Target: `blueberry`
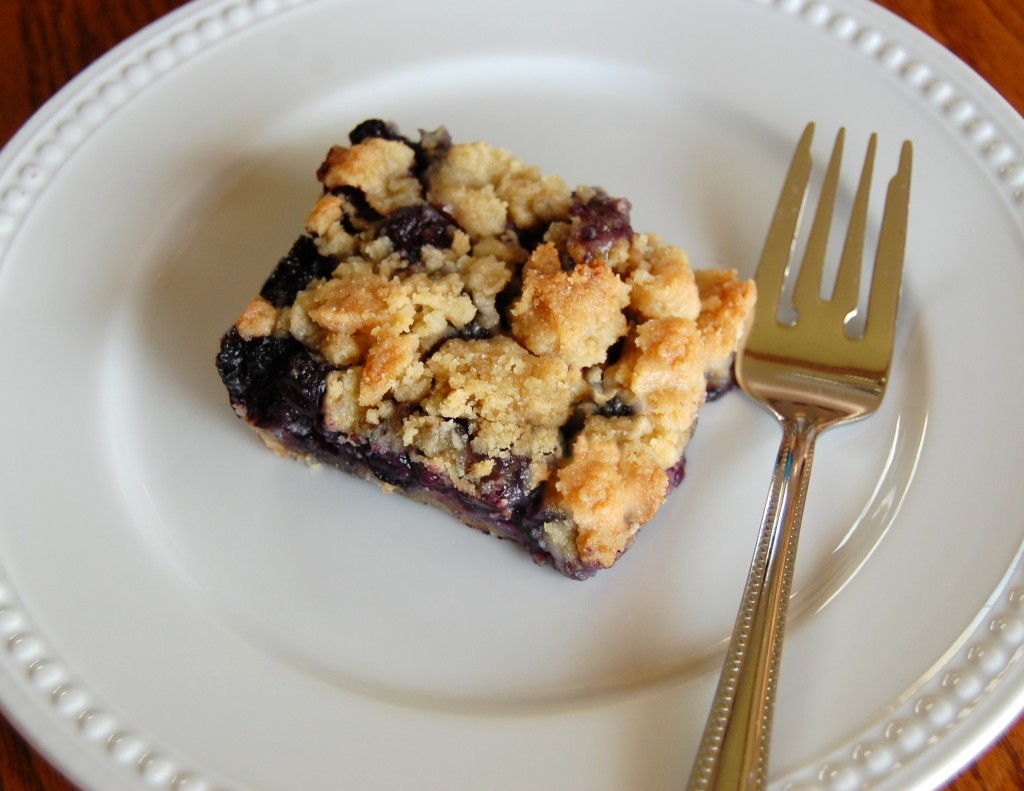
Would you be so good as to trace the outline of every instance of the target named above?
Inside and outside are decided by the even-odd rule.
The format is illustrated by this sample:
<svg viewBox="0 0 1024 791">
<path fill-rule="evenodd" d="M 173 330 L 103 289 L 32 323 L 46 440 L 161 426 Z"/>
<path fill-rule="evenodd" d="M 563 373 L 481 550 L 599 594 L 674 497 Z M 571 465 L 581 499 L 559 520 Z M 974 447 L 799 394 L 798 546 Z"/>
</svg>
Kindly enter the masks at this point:
<svg viewBox="0 0 1024 791">
<path fill-rule="evenodd" d="M 482 326 L 476 317 L 474 319 L 463 326 L 454 332 L 454 337 L 466 340 L 481 340 L 490 338 L 494 335 L 495 329 Z"/>
<path fill-rule="evenodd" d="M 369 203 L 364 192 L 356 187 L 346 186 L 339 186 L 329 190 L 331 194 L 341 197 L 343 208 L 343 214 L 341 219 L 343 226 L 347 232 L 353 235 L 357 235 L 361 229 L 352 221 L 357 219 L 367 223 L 377 222 L 383 218 Z"/>
<path fill-rule="evenodd" d="M 428 167 L 435 161 L 444 157 L 451 146 L 451 138 L 444 126 L 431 132 L 420 130 L 420 142 L 415 142 L 401 134 L 395 123 L 376 119 L 368 119 L 357 125 L 349 134 L 350 144 L 355 145 L 369 138 L 380 138 L 404 143 L 415 151 L 415 163 L 413 171 L 417 178 L 423 178 Z"/>
<path fill-rule="evenodd" d="M 629 405 L 623 402 L 618 396 L 615 396 L 597 409 L 599 415 L 607 417 L 631 417 L 634 413 L 634 409 Z"/>
<path fill-rule="evenodd" d="M 248 420 L 257 426 L 274 431 L 292 432 L 305 437 L 310 433 L 309 426 L 318 423 L 329 367 L 292 337 L 268 337 L 245 339 L 233 328 L 223 337 L 216 363 L 234 406 L 243 410 Z"/>
<path fill-rule="evenodd" d="M 221 347 L 216 359 L 216 365 L 233 404 L 243 407 L 247 413 L 261 413 L 261 392 L 277 373 L 289 353 L 287 339 L 270 337 L 247 340 L 242 338 L 237 329 L 233 328 L 222 338 Z"/>
<path fill-rule="evenodd" d="M 302 236 L 295 243 L 288 254 L 282 258 L 262 287 L 260 294 L 276 307 L 280 308 L 291 304 L 299 292 L 308 286 L 312 280 L 328 276 L 338 264 L 334 261 L 320 254 L 312 238 L 308 236 Z"/>
<path fill-rule="evenodd" d="M 408 455 L 399 453 L 371 449 L 366 455 L 365 464 L 378 479 L 389 485 L 406 488 L 416 479 L 416 473 L 413 464 Z"/>
<path fill-rule="evenodd" d="M 279 383 L 281 398 L 296 415 L 316 422 L 320 417 L 322 401 L 325 393 L 327 376 L 331 369 L 326 363 L 312 355 L 304 346 L 293 346 L 280 376 Z"/>
<path fill-rule="evenodd" d="M 604 258 L 614 243 L 621 239 L 629 239 L 632 234 L 630 218 L 631 204 L 626 198 L 612 198 L 599 190 L 587 203 L 576 203 L 569 210 L 570 215 L 580 221 L 574 225 L 571 235 L 570 246 L 581 246 L 586 252 L 586 259 Z"/>
<path fill-rule="evenodd" d="M 496 511 L 506 515 L 521 514 L 536 500 L 540 490 L 530 487 L 531 469 L 531 461 L 523 456 L 510 455 L 496 459 L 493 470 L 481 483 L 481 501 Z"/>
<path fill-rule="evenodd" d="M 682 456 L 678 462 L 666 471 L 668 478 L 668 488 L 670 492 L 681 484 L 685 475 L 685 456 Z"/>
<path fill-rule="evenodd" d="M 355 145 L 369 138 L 380 138 L 397 141 L 408 142 L 399 132 L 397 126 L 392 122 L 387 122 L 380 119 L 367 119 L 357 125 L 349 134 L 350 144 Z"/>
<path fill-rule="evenodd" d="M 395 249 L 403 252 L 412 259 L 418 260 L 423 246 L 428 245 L 440 248 L 449 247 L 453 238 L 454 228 L 453 221 L 444 213 L 428 204 L 424 203 L 401 207 L 388 216 L 384 222 L 381 231 L 391 239 Z"/>
</svg>

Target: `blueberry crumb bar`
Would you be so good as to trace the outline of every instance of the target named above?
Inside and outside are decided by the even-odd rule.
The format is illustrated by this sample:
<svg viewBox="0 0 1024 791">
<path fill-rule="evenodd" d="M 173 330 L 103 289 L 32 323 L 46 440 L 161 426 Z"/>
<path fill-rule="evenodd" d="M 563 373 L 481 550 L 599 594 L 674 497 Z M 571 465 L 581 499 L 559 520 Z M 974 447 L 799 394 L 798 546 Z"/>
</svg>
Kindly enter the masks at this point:
<svg viewBox="0 0 1024 791">
<path fill-rule="evenodd" d="M 751 316 L 756 289 L 731 270 L 691 270 L 685 254 L 659 237 L 632 230 L 629 201 L 590 187 L 571 188 L 486 142 L 454 144 L 444 128 L 408 139 L 391 123 L 369 119 L 351 131 L 349 145 L 332 147 L 317 172 L 323 192 L 306 219 L 305 230 L 222 339 L 216 364 L 234 409 L 275 452 L 313 464 L 327 464 L 445 510 L 472 527 L 522 544 L 534 558 L 577 580 L 613 565 L 682 479 L 684 452 L 703 402 L 731 387 L 731 362 Z"/>
</svg>

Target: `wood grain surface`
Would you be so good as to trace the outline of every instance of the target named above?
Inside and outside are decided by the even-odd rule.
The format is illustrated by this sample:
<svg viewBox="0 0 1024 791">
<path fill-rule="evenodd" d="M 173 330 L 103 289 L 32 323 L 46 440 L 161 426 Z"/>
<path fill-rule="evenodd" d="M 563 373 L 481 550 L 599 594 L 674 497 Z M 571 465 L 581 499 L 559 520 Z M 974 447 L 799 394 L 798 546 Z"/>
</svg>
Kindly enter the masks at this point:
<svg viewBox="0 0 1024 791">
<path fill-rule="evenodd" d="M 179 0 L 0 0 L 0 147 L 7 142 L 20 126 L 48 99 L 91 62 L 144 26 L 183 3 Z M 1024 0 L 881 0 L 880 5 L 903 17 L 955 53 L 997 89 L 1019 112 L 1024 113 Z M 1024 788 L 1024 723 L 1023 719 L 942 791 L 1011 791 Z M 0 791 L 75 791 L 74 787 L 0 716 Z"/>
</svg>

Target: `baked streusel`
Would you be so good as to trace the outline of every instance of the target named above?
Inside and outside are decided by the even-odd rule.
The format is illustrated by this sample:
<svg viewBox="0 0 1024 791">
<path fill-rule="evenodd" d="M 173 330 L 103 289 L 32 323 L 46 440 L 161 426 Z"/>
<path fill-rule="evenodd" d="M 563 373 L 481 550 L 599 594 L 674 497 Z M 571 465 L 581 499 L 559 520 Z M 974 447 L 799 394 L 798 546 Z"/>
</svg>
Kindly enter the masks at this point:
<svg viewBox="0 0 1024 791">
<path fill-rule="evenodd" d="M 682 478 L 684 451 L 704 400 L 730 387 L 732 360 L 751 316 L 756 289 L 730 270 L 692 271 L 685 253 L 656 236 L 632 230 L 629 202 L 588 186 L 574 189 L 486 143 L 454 144 L 444 128 L 410 140 L 389 123 L 370 119 L 352 130 L 349 146 L 333 146 L 317 172 L 324 191 L 307 217 L 305 231 L 223 338 L 217 364 L 235 410 L 276 452 L 312 463 L 326 463 L 445 509 L 472 527 L 521 543 L 538 562 L 550 562 L 567 577 L 584 578 L 615 563 Z"/>
</svg>

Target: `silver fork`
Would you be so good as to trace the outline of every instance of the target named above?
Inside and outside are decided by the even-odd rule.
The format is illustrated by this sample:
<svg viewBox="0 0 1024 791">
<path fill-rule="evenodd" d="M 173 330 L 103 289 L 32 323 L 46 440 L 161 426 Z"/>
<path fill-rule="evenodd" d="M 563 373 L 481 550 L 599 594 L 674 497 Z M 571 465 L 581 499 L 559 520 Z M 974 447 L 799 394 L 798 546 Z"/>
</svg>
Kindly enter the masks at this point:
<svg viewBox="0 0 1024 791">
<path fill-rule="evenodd" d="M 823 182 L 819 202 L 791 299 L 798 320 L 788 325 L 777 318 L 812 168 L 811 145 L 815 126 L 809 123 L 797 147 L 768 234 L 756 276 L 759 298 L 751 331 L 736 362 L 736 376 L 741 387 L 779 419 L 783 431 L 758 540 L 725 663 L 687 789 L 691 791 L 745 791 L 765 788 L 772 720 L 787 607 L 800 528 L 816 438 L 824 429 L 873 414 L 881 403 L 889 377 L 901 285 L 909 199 L 912 145 L 904 141 L 897 171 L 889 183 L 869 294 L 866 323 L 861 337 L 850 337 L 847 322 L 857 312 L 871 178 L 878 137 L 870 138 L 831 298 L 820 297 L 826 249 L 838 184 L 845 131 L 839 130 Z"/>
</svg>

